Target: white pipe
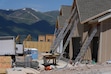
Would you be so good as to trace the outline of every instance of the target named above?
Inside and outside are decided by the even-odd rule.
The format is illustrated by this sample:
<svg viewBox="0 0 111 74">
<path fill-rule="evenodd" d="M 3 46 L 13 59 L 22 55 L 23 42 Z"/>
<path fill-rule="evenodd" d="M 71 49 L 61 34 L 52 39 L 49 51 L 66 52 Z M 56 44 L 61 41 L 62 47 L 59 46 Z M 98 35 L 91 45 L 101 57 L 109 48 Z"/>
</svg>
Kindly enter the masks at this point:
<svg viewBox="0 0 111 74">
<path fill-rule="evenodd" d="M 111 14 L 109 15 L 108 15 L 98 20 L 98 22 L 101 22 L 109 18 L 111 18 Z M 106 11 L 108 12 L 106 13 L 111 12 L 111 9 L 110 9 Z"/>
<path fill-rule="evenodd" d="M 111 12 L 111 9 L 109 9 L 108 12 Z"/>
<path fill-rule="evenodd" d="M 111 18 L 111 14 L 109 15 L 108 15 L 98 20 L 98 22 L 101 22 L 107 19 Z"/>
</svg>

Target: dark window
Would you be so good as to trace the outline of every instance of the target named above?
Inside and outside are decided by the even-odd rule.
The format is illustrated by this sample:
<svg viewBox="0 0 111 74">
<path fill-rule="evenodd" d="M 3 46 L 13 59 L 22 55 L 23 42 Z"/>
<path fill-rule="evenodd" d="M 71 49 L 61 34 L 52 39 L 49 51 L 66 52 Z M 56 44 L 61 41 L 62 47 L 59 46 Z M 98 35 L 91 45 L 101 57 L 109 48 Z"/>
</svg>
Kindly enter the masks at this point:
<svg viewBox="0 0 111 74">
<path fill-rule="evenodd" d="M 46 40 L 49 42 L 50 42 L 50 39 Z"/>
</svg>

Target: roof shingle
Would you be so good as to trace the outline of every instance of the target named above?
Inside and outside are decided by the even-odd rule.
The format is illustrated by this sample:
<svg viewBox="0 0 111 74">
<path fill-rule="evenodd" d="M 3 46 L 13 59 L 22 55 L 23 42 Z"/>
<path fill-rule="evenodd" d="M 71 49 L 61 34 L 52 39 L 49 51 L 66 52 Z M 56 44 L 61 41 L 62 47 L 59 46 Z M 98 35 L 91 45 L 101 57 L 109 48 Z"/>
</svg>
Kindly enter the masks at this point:
<svg viewBox="0 0 111 74">
<path fill-rule="evenodd" d="M 78 12 L 79 14 L 80 21 L 82 24 L 89 21 L 90 20 L 91 20 L 100 16 L 108 12 L 106 11 L 110 9 L 111 9 L 111 0 L 76 0 Z"/>
</svg>

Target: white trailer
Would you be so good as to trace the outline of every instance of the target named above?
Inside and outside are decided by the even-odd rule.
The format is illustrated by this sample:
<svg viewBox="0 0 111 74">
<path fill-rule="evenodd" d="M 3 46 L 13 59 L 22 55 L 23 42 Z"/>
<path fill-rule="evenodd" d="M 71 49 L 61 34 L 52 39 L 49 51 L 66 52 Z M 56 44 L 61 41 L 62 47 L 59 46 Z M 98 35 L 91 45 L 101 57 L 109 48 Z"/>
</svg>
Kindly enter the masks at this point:
<svg viewBox="0 0 111 74">
<path fill-rule="evenodd" d="M 16 54 L 23 54 L 24 49 L 22 48 L 24 48 L 23 45 L 24 44 L 16 44 Z"/>
<path fill-rule="evenodd" d="M 13 36 L 1 36 L 0 39 L 0 55 L 15 55 L 15 47 L 16 49 L 15 42 L 15 37 Z"/>
</svg>

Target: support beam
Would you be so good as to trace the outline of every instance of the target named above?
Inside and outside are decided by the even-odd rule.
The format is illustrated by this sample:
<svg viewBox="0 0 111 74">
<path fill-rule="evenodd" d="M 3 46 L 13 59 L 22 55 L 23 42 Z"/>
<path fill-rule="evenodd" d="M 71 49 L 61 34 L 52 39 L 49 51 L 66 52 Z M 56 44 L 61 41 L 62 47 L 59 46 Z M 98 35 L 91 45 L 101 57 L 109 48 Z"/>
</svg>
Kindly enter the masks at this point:
<svg viewBox="0 0 111 74">
<path fill-rule="evenodd" d="M 75 20 L 74 25 L 72 25 L 72 29 L 69 36 L 68 37 L 65 44 L 64 45 L 62 52 L 59 57 L 58 60 L 59 61 L 62 57 L 67 46 L 71 38 L 72 38 L 76 28 L 77 28 L 77 24 L 79 23 L 79 20 Z"/>
<path fill-rule="evenodd" d="M 88 31 L 90 27 L 88 24 L 84 25 L 84 29 L 82 39 L 81 43 L 82 42 L 81 44 L 85 44 L 84 43 L 88 36 Z M 88 47 L 88 48 L 85 54 L 83 59 L 92 60 L 91 49 L 91 43 Z"/>
<path fill-rule="evenodd" d="M 73 50 L 72 41 L 72 37 L 70 40 L 69 52 L 69 56 L 70 60 L 72 60 L 74 52 L 73 54 Z"/>
<path fill-rule="evenodd" d="M 60 44 L 61 40 L 63 40 L 63 39 L 66 35 L 68 31 L 69 31 L 72 26 L 72 24 L 73 20 L 75 20 L 77 15 L 76 11 L 73 12 L 75 13 L 75 14 L 72 20 L 71 19 L 71 23 L 70 24 L 66 24 L 61 31 L 56 39 L 55 39 L 53 44 L 51 48 L 52 53 L 54 53 L 57 48 Z M 76 8 L 74 9 L 76 10 Z"/>
<path fill-rule="evenodd" d="M 97 25 L 95 26 L 93 26 L 89 34 L 90 34 L 89 37 L 87 37 L 86 41 L 85 41 L 80 50 L 80 52 L 74 61 L 74 63 L 81 61 L 81 60 L 84 56 L 87 50 L 89 45 L 91 42 L 97 31 Z"/>
</svg>

